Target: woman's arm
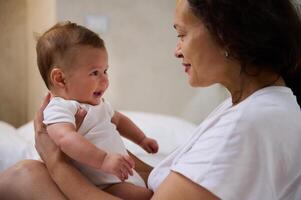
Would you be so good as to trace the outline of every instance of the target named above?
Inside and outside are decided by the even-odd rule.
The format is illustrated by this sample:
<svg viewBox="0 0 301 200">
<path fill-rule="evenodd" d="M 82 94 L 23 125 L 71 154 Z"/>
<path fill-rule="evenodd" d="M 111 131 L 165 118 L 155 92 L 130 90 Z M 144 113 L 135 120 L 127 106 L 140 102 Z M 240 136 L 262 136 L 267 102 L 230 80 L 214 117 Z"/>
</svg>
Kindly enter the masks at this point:
<svg viewBox="0 0 301 200">
<path fill-rule="evenodd" d="M 195 200 L 218 200 L 220 199 L 203 187 L 199 185 L 198 185 L 182 175 L 176 172 L 171 171 L 169 175 L 167 177 L 161 184 L 157 190 L 154 194 L 152 198 L 152 200 L 180 200 L 184 199 Z"/>
<path fill-rule="evenodd" d="M 43 117 L 43 111 L 49 102 L 49 94 L 44 100 L 42 105 L 40 109 L 37 113 L 34 122 L 36 143 L 36 147 L 47 168 L 49 172 L 51 177 L 62 192 L 68 199 L 77 200 L 82 200 L 87 199 L 92 200 L 96 199 L 113 200 L 119 199 L 101 190 L 90 182 L 74 167 L 69 163 L 67 158 L 60 150 L 51 139 L 47 133 L 45 125 L 42 123 Z"/>
</svg>

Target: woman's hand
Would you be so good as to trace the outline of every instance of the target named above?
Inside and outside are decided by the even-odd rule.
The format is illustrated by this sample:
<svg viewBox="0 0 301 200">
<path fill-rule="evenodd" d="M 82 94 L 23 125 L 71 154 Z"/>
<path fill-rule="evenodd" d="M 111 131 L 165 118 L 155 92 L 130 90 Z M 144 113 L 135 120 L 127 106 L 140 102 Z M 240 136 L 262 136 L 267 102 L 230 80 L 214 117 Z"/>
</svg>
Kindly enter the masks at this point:
<svg viewBox="0 0 301 200">
<path fill-rule="evenodd" d="M 50 100 L 50 93 L 48 93 L 44 99 L 40 108 L 36 114 L 35 118 L 34 118 L 35 140 L 35 145 L 38 152 L 42 159 L 48 167 L 52 167 L 51 166 L 56 159 L 65 159 L 66 157 L 48 135 L 45 124 L 43 124 L 43 112 Z M 76 114 L 75 116 L 77 128 L 78 126 L 79 128 L 86 114 L 86 111 L 82 109 L 79 109 Z"/>
<path fill-rule="evenodd" d="M 38 152 L 42 159 L 45 163 L 48 166 L 55 157 L 60 158 L 58 157 L 62 157 L 62 153 L 53 141 L 52 141 L 47 132 L 45 124 L 43 124 L 43 112 L 50 100 L 50 93 L 48 93 L 44 99 L 40 108 L 36 114 L 36 115 L 34 119 L 35 141 L 35 146 Z"/>
</svg>

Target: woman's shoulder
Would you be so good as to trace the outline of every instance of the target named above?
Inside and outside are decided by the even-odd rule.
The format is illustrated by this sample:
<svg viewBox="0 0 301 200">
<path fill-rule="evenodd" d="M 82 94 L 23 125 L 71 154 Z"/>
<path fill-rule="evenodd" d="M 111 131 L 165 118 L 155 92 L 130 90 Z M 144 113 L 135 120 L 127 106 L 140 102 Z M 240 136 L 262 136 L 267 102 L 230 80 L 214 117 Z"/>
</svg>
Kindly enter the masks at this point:
<svg viewBox="0 0 301 200">
<path fill-rule="evenodd" d="M 295 97 L 289 88 L 283 87 L 270 87 L 258 91 L 239 104 L 230 108 L 224 112 L 216 126 L 221 127 L 221 130 L 226 136 L 228 132 L 229 138 L 234 136 L 251 141 L 258 140 L 270 140 L 273 138 L 280 141 L 285 138 L 285 135 L 295 137 L 299 137 L 298 135 L 301 131 L 301 123 L 300 125 L 301 113 L 300 108 Z"/>
<path fill-rule="evenodd" d="M 289 88 L 283 87 L 270 87 L 263 89 L 256 92 L 240 103 L 233 106 L 227 100 L 222 104 L 218 110 L 213 113 L 200 125 L 206 128 L 205 132 L 209 132 L 208 137 L 214 137 L 219 135 L 224 138 L 227 136 L 231 138 L 235 136 L 244 137 L 253 137 L 257 134 L 260 138 L 265 134 L 271 134 L 271 132 L 279 132 L 284 131 L 289 127 L 297 132 L 298 130 L 301 131 L 301 126 L 299 122 L 301 118 L 301 113 L 299 105 L 298 105 L 294 96 Z"/>
<path fill-rule="evenodd" d="M 288 111 L 295 110 L 297 114 L 300 113 L 300 108 L 297 102 L 295 97 L 290 89 L 286 87 L 268 87 L 257 91 L 238 104 L 232 106 L 232 102 L 231 97 L 227 99 L 222 103 L 209 115 L 208 114 L 207 120 L 213 119 L 217 122 L 223 120 L 240 121 L 246 118 L 252 120 L 256 120 L 267 115 L 271 115 L 272 116 L 278 113 L 284 114 L 282 113 L 292 114 Z"/>
<path fill-rule="evenodd" d="M 263 120 L 265 121 L 274 120 L 278 118 L 288 117 L 288 118 L 301 116 L 300 106 L 298 104 L 296 98 L 290 88 L 281 86 L 272 86 L 274 87 L 269 87 L 259 90 L 245 100 L 245 102 L 242 102 L 241 106 L 236 109 L 242 113 L 242 119 L 249 119 L 253 121 L 258 121 Z"/>
</svg>

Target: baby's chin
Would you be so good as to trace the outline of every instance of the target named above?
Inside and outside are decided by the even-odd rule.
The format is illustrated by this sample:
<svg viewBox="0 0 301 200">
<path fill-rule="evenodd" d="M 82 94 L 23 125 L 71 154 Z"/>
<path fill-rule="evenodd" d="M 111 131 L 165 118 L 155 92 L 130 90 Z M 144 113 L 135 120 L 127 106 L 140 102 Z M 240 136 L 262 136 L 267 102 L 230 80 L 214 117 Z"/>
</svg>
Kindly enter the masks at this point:
<svg viewBox="0 0 301 200">
<path fill-rule="evenodd" d="M 97 103 L 88 103 L 93 106 L 97 106 L 97 105 L 101 104 L 101 101 Z"/>
<path fill-rule="evenodd" d="M 84 101 L 82 100 L 83 101 L 78 101 L 79 103 L 88 104 L 93 106 L 97 106 L 97 105 L 101 104 L 102 100 L 102 98 L 100 98 L 98 99 Z"/>
<path fill-rule="evenodd" d="M 96 106 L 97 105 L 101 104 L 102 100 L 101 96 L 100 98 L 95 101 L 91 102 L 90 101 L 90 105 Z"/>
</svg>

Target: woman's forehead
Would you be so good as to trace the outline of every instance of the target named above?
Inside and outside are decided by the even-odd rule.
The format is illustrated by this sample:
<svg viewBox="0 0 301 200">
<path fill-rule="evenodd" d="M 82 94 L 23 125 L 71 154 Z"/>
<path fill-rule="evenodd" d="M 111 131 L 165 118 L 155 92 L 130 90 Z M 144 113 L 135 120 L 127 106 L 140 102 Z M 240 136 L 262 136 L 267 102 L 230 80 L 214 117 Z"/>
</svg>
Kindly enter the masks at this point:
<svg viewBox="0 0 301 200">
<path fill-rule="evenodd" d="M 202 24 L 200 19 L 196 16 L 195 16 L 190 8 L 189 8 L 187 0 L 177 0 L 178 3 L 177 3 L 174 20 L 174 27 L 180 27 L 184 26 L 191 25 L 193 26 Z"/>
</svg>

